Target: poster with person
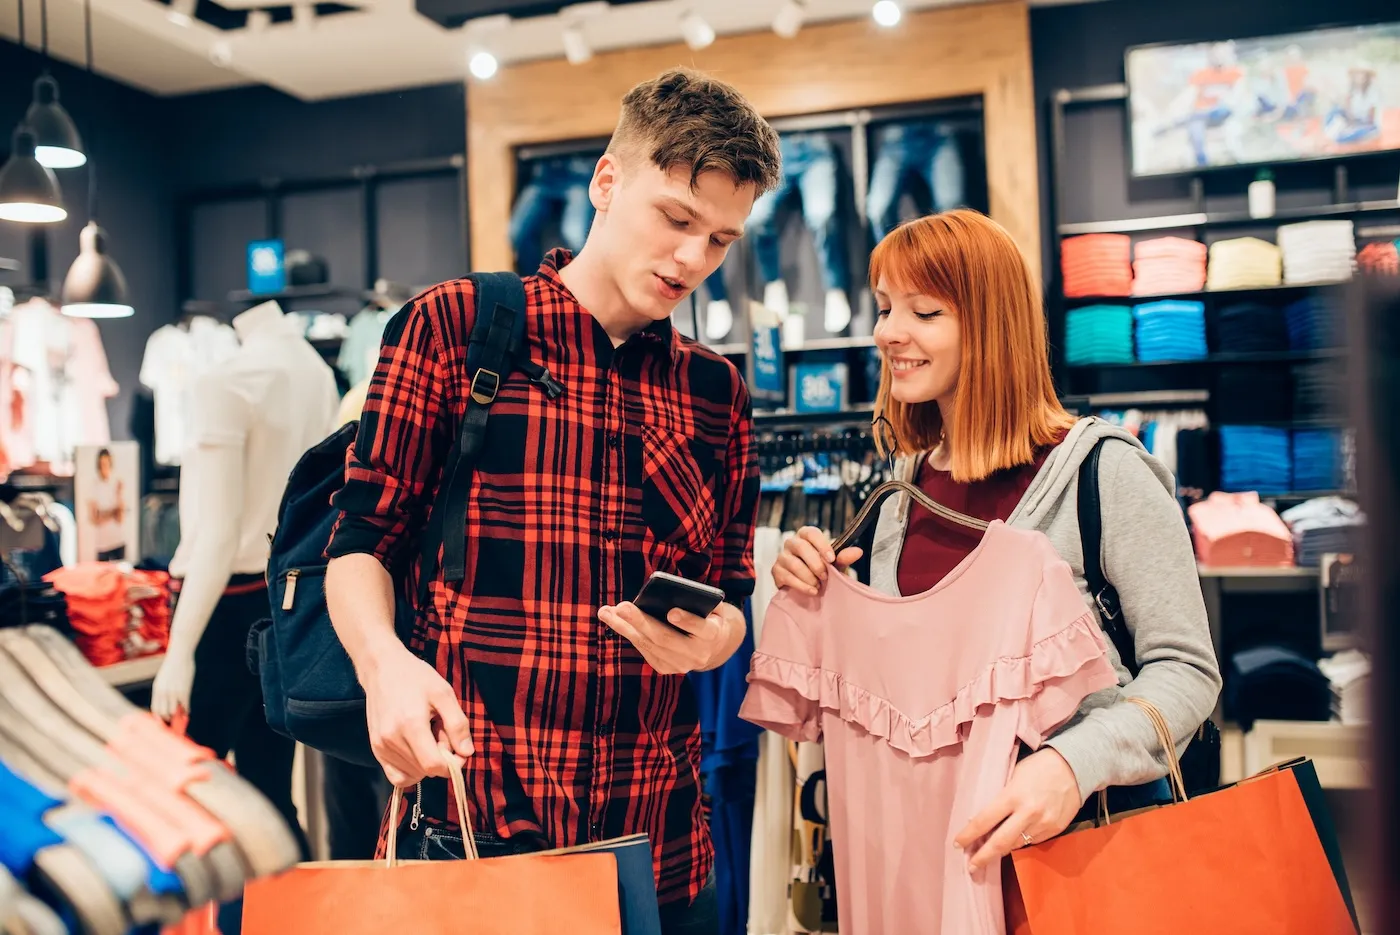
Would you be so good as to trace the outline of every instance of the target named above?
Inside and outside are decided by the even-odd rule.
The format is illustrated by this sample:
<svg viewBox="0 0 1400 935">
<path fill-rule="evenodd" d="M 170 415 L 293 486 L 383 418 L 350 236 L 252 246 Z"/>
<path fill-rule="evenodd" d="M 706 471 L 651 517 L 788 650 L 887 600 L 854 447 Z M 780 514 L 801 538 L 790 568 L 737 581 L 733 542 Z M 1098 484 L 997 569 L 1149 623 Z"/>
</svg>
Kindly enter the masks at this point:
<svg viewBox="0 0 1400 935">
<path fill-rule="evenodd" d="M 76 451 L 75 494 L 78 561 L 83 562 L 139 562 L 139 451 L 136 442 L 113 442 L 103 446 L 79 446 Z"/>
<path fill-rule="evenodd" d="M 1136 47 L 1127 51 L 1125 69 L 1128 84 L 1132 175 L 1141 176 L 1189 172 L 1230 165 L 1256 165 L 1400 149 L 1400 22 L 1216 42 Z"/>
</svg>

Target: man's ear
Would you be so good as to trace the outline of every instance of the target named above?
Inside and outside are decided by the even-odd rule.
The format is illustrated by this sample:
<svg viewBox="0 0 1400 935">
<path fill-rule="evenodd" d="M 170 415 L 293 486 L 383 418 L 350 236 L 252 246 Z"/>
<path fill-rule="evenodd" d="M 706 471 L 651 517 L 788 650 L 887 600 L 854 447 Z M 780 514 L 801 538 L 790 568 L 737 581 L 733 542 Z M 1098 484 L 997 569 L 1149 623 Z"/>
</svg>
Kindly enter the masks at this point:
<svg viewBox="0 0 1400 935">
<path fill-rule="evenodd" d="M 616 153 L 606 152 L 599 160 L 595 167 L 589 190 L 590 199 L 595 209 L 600 212 L 607 212 L 618 188 L 622 185 L 624 169 L 622 161 Z"/>
</svg>

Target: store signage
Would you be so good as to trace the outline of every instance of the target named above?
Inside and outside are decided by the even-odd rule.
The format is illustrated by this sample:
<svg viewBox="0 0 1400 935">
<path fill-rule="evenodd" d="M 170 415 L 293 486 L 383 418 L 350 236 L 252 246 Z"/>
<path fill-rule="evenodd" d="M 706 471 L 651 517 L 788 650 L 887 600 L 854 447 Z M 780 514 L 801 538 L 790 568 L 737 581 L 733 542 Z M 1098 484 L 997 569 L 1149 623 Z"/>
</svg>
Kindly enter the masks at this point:
<svg viewBox="0 0 1400 935">
<path fill-rule="evenodd" d="M 805 363 L 795 365 L 792 369 L 792 396 L 794 410 L 799 413 L 823 413 L 840 412 L 845 408 L 848 395 L 848 366 L 843 363 L 829 363 L 825 364 Z"/>
<path fill-rule="evenodd" d="M 250 241 L 247 246 L 248 290 L 258 295 L 282 292 L 286 287 L 286 278 L 284 256 L 284 243 L 279 239 Z"/>
<path fill-rule="evenodd" d="M 754 354 L 753 359 L 753 388 L 758 394 L 771 397 L 781 397 L 784 391 L 783 353 L 781 347 L 781 326 L 774 325 L 769 327 L 755 327 L 753 333 Z"/>
</svg>

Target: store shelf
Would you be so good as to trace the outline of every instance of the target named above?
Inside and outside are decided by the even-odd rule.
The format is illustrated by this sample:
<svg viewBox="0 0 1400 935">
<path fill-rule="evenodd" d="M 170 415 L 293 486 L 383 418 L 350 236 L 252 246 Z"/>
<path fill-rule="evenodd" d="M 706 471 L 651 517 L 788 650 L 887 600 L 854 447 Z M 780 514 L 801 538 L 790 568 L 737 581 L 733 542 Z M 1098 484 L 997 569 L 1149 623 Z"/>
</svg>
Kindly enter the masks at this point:
<svg viewBox="0 0 1400 935">
<path fill-rule="evenodd" d="M 1115 363 L 1075 364 L 1066 365 L 1073 371 L 1175 367 L 1241 365 L 1246 364 L 1292 363 L 1342 358 L 1348 353 L 1343 349 L 1325 349 L 1309 351 L 1238 353 L 1219 353 L 1195 360 L 1138 361 Z"/>
<path fill-rule="evenodd" d="M 153 680 L 164 659 L 164 654 L 160 654 L 96 668 L 100 676 L 109 684 L 120 689 L 139 686 Z"/>
<path fill-rule="evenodd" d="M 302 300 L 347 297 L 362 297 L 366 295 L 366 290 L 322 284 L 298 287 L 291 287 L 277 292 L 267 293 L 256 293 L 246 290 L 231 291 L 228 295 L 228 302 L 237 304 L 258 303 L 269 301 L 289 302 Z"/>
<path fill-rule="evenodd" d="M 1185 228 L 1260 227 L 1297 222 L 1343 218 L 1400 211 L 1400 202 L 1393 200 L 1380 200 L 1280 209 L 1273 216 L 1265 218 L 1252 217 L 1246 212 L 1200 212 L 1100 222 L 1083 222 L 1063 223 L 1058 226 L 1058 232 L 1062 237 L 1096 233 L 1136 233 L 1177 230 Z"/>
<path fill-rule="evenodd" d="M 1064 296 L 1065 303 L 1071 305 L 1106 304 L 1137 304 L 1169 299 L 1202 300 L 1217 297 L 1236 299 L 1253 295 L 1265 296 L 1277 293 L 1293 293 L 1343 285 L 1350 280 L 1329 280 L 1303 284 L 1285 284 L 1227 289 L 1209 289 L 1205 290 L 1132 295 Z"/>
<path fill-rule="evenodd" d="M 1299 566 L 1267 567 L 1249 567 L 1209 566 L 1198 564 L 1198 575 L 1202 578 L 1241 578 L 1256 579 L 1279 578 L 1293 579 L 1302 578 L 1318 578 L 1319 569 Z"/>
<path fill-rule="evenodd" d="M 1272 721 L 1261 720 L 1242 736 L 1242 776 L 1251 776 L 1278 763 L 1304 756 L 1312 759 L 1322 788 L 1341 790 L 1362 790 L 1370 787 L 1370 767 L 1366 752 L 1367 726 L 1327 722 Z"/>
<path fill-rule="evenodd" d="M 1081 412 L 1088 409 L 1123 407 L 1158 407 L 1203 404 L 1210 400 L 1210 392 L 1205 389 L 1174 389 L 1081 394 L 1067 394 L 1060 399 L 1065 406 Z"/>
<path fill-rule="evenodd" d="M 800 413 L 789 410 L 756 410 L 753 415 L 755 426 L 759 428 L 771 429 L 782 427 L 793 427 L 849 424 L 854 425 L 869 425 L 874 417 L 873 408 L 867 406 L 831 413 Z"/>
<path fill-rule="evenodd" d="M 804 342 L 800 345 L 785 345 L 782 349 L 785 354 L 856 349 L 874 347 L 874 339 L 871 335 L 860 337 L 841 337 L 816 339 Z M 724 356 L 743 356 L 750 352 L 750 345 L 743 343 L 729 343 L 710 346 L 712 350 Z"/>
</svg>

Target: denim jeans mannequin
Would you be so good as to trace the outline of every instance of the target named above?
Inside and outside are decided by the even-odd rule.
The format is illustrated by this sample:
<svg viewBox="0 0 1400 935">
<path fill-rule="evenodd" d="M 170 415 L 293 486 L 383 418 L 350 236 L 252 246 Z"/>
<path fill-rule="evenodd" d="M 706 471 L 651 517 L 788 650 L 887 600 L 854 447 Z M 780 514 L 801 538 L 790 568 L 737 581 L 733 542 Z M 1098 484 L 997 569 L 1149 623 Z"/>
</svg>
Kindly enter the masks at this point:
<svg viewBox="0 0 1400 935">
<path fill-rule="evenodd" d="M 585 156 L 563 156 L 536 160 L 530 170 L 529 180 L 519 194 L 510 218 L 509 236 L 516 258 L 517 270 L 529 274 L 535 271 L 547 248 L 540 240 L 546 225 L 558 216 L 562 244 L 576 254 L 584 244 L 595 213 L 589 197 L 589 187 L 596 160 Z"/>
<path fill-rule="evenodd" d="M 898 212 L 899 202 L 915 178 L 922 179 L 929 189 L 934 213 L 963 205 L 965 197 L 965 179 L 964 168 L 955 138 L 945 125 L 937 122 L 888 123 L 875 131 L 874 147 L 875 157 L 867 200 L 867 211 L 876 243 L 882 240 L 899 222 Z"/>
<path fill-rule="evenodd" d="M 849 280 L 845 242 L 842 238 L 837 214 L 838 174 L 837 154 L 829 137 L 821 133 L 797 133 L 781 136 L 780 141 L 783 163 L 781 180 L 777 188 L 757 199 L 750 217 L 756 254 L 762 278 L 766 285 L 764 303 L 782 317 L 788 314 L 787 292 L 781 273 L 779 210 L 793 193 L 800 195 L 804 222 L 814 239 L 826 294 L 826 326 L 828 331 L 839 332 L 850 323 L 850 309 L 848 296 Z"/>
</svg>

